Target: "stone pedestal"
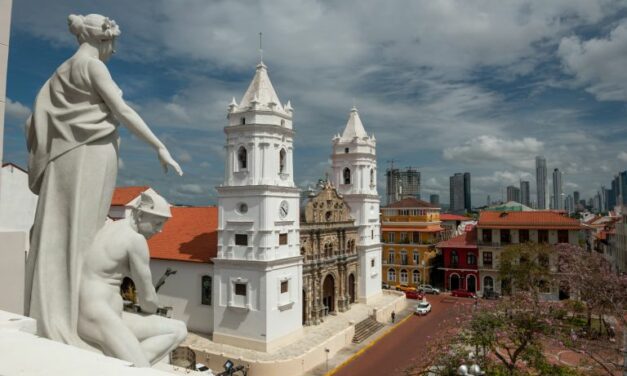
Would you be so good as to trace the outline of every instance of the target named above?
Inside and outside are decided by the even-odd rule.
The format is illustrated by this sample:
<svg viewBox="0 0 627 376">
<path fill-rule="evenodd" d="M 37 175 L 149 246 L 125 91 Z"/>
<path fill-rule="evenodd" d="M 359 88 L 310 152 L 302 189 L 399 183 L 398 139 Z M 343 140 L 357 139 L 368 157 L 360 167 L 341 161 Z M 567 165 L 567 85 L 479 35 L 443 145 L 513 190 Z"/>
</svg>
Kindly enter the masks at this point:
<svg viewBox="0 0 627 376">
<path fill-rule="evenodd" d="M 10 231 L 0 230 L 0 258 L 3 262 L 0 262 L 0 310 L 6 311 L 21 315 L 23 314 L 24 306 L 25 270 L 26 258 L 26 254 L 28 246 L 28 233 L 24 231 Z"/>
</svg>

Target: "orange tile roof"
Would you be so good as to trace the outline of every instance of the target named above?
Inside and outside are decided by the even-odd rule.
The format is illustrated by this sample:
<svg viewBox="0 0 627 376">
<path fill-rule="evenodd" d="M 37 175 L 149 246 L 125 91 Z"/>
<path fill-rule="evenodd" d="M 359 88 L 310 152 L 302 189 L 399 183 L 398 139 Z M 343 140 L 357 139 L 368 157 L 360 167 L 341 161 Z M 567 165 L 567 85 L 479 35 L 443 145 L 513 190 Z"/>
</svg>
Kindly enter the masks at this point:
<svg viewBox="0 0 627 376">
<path fill-rule="evenodd" d="M 476 229 L 471 230 L 473 231 L 466 232 L 462 234 L 450 239 L 446 241 L 441 242 L 436 245 L 437 248 L 477 248 L 477 233 Z"/>
<path fill-rule="evenodd" d="M 578 220 L 570 218 L 554 212 L 548 211 L 507 212 L 487 211 L 482 211 L 479 217 L 478 228 L 510 228 L 514 229 L 518 228 L 537 229 L 571 229 L 575 230 L 583 228 Z"/>
<path fill-rule="evenodd" d="M 399 232 L 439 232 L 445 230 L 441 226 L 437 225 L 430 226 L 421 226 L 396 227 L 381 226 L 382 231 L 386 231 L 390 232 L 394 231 Z"/>
<path fill-rule="evenodd" d="M 151 258 L 156 259 L 182 261 L 202 263 L 211 263 L 211 259 L 217 255 L 218 208 L 214 206 L 206 207 L 175 207 L 171 207 L 172 217 L 166 223 L 161 233 L 155 235 L 148 241 L 149 245 Z"/>
<path fill-rule="evenodd" d="M 384 208 L 438 208 L 438 206 L 432 204 L 412 197 L 409 197 L 393 203 Z"/>
<path fill-rule="evenodd" d="M 149 186 L 130 186 L 126 187 L 116 187 L 113 196 L 111 206 L 123 206 L 127 204 L 143 192 L 150 188 Z"/>
<path fill-rule="evenodd" d="M 472 220 L 472 218 L 467 217 L 459 215 L 446 213 L 441 213 L 440 216 L 440 220 L 443 221 L 465 221 Z"/>
</svg>

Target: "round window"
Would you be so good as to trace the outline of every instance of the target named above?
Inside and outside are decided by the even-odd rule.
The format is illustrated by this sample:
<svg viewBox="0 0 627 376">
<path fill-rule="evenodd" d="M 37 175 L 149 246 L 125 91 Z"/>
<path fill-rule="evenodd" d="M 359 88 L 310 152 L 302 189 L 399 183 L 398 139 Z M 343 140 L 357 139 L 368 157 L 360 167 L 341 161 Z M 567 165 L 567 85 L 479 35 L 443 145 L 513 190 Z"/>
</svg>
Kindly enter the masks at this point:
<svg viewBox="0 0 627 376">
<path fill-rule="evenodd" d="M 238 205 L 238 211 L 240 214 L 244 214 L 247 213 L 248 209 L 248 207 L 246 203 L 241 203 L 239 204 Z"/>
</svg>

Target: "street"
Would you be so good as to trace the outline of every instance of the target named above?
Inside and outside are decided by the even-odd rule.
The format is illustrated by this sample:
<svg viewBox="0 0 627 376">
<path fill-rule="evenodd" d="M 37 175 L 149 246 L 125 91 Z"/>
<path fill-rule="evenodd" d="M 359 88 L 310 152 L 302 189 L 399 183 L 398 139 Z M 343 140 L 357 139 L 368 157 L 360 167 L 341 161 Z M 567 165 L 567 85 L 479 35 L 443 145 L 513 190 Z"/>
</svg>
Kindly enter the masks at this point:
<svg viewBox="0 0 627 376">
<path fill-rule="evenodd" d="M 432 338 L 437 337 L 439 331 L 445 327 L 453 325 L 456 316 L 461 310 L 453 308 L 463 304 L 470 308 L 475 299 L 463 298 L 455 298 L 448 295 L 428 295 L 427 299 L 432 304 L 432 312 L 425 316 L 413 315 L 395 327 L 386 335 L 380 338 L 377 342 L 347 364 L 331 373 L 337 376 L 364 375 L 403 375 L 405 370 L 415 364 L 415 360 L 424 355 L 427 350 L 427 345 Z M 408 309 L 413 309 L 418 301 L 409 300 Z"/>
</svg>

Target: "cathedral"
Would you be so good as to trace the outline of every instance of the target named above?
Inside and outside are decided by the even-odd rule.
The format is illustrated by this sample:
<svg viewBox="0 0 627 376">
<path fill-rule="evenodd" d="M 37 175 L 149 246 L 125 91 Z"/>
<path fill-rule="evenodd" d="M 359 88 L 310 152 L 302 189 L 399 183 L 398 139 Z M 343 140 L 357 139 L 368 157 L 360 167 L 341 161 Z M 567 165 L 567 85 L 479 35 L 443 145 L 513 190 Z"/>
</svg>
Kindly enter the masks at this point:
<svg viewBox="0 0 627 376">
<path fill-rule="evenodd" d="M 253 79 L 240 102 L 232 100 L 228 110 L 228 123 L 224 129 L 226 136 L 225 182 L 217 188 L 219 213 L 217 257 L 213 258 L 213 341 L 266 351 L 288 343 L 300 335 L 303 325 L 316 325 L 327 315 L 345 311 L 356 301 L 364 302 L 381 293 L 381 256 L 379 214 L 379 200 L 376 187 L 376 139 L 367 134 L 355 108 L 351 110 L 344 132 L 332 138 L 332 176 L 306 204 L 302 214 L 299 201 L 300 191 L 294 183 L 293 164 L 294 143 L 293 112 L 290 102 L 281 103 L 271 82 L 265 64 L 259 63 Z"/>
<path fill-rule="evenodd" d="M 350 309 L 352 304 L 369 302 L 381 295 L 381 256 L 379 206 L 376 178 L 376 139 L 366 132 L 356 108 L 351 109 L 344 131 L 331 138 L 332 173 L 302 202 L 300 189 L 295 185 L 293 164 L 294 146 L 293 110 L 289 101 L 281 103 L 271 82 L 265 64 L 259 63 L 252 81 L 238 104 L 234 98 L 228 107 L 227 122 L 225 128 L 225 171 L 223 183 L 217 187 L 218 207 L 173 207 L 173 217 L 165 225 L 162 233 L 154 236 L 149 243 L 153 277 L 157 278 L 169 269 L 179 271 L 159 291 L 160 301 L 171 308 L 172 317 L 186 321 L 189 331 L 210 334 L 213 342 L 265 352 L 270 352 L 301 338 L 304 327 L 322 323 L 328 315 L 337 315 Z M 117 188 L 110 216 L 113 220 L 122 217 L 137 195 L 148 187 Z"/>
</svg>

